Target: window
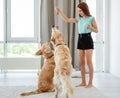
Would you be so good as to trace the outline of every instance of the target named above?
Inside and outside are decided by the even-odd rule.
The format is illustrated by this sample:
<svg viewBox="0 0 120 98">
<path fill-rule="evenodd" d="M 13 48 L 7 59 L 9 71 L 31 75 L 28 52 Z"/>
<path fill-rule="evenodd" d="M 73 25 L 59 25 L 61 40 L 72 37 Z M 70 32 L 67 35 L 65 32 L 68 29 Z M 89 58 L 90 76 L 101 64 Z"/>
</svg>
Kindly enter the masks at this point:
<svg viewBox="0 0 120 98">
<path fill-rule="evenodd" d="M 30 56 L 34 56 L 34 54 L 40 45 L 40 20 L 40 1 L 42 0 L 0 0 L 0 57 L 4 56 L 13 57 Z"/>
<path fill-rule="evenodd" d="M 7 46 L 7 56 L 10 57 L 30 57 L 34 55 L 35 55 L 35 53 L 37 50 L 38 44 L 36 43 L 18 43 L 20 44 L 16 43 L 8 43 Z"/>
<path fill-rule="evenodd" d="M 3 51 L 4 51 L 3 45 L 4 35 L 4 9 L 3 11 L 4 7 L 3 9 L 4 5 L 3 7 L 4 4 L 3 0 L 0 0 L 0 57 L 3 57 L 4 53 Z"/>
<path fill-rule="evenodd" d="M 4 37 L 4 33 L 3 35 L 4 31 L 3 28 L 4 30 L 4 14 L 3 10 L 4 12 L 3 7 L 4 7 L 3 4 L 4 4 L 3 0 L 0 0 L 0 42 L 3 41 Z"/>
<path fill-rule="evenodd" d="M 35 18 L 38 18 L 39 14 L 39 0 L 8 0 L 8 13 L 7 20 L 8 18 L 7 24 L 9 26 L 7 26 L 8 31 L 7 40 L 10 42 L 16 41 L 19 42 L 23 41 L 24 43 L 24 41 L 31 42 L 29 41 L 33 42 L 37 42 L 38 40 L 37 34 L 39 34 L 36 32 L 39 32 L 39 21 L 37 20 L 40 20 Z"/>
<path fill-rule="evenodd" d="M 24 37 L 22 38 L 26 37 L 26 38 L 30 37 L 34 37 L 34 0 L 11 0 L 11 38 L 19 38 Z"/>
<path fill-rule="evenodd" d="M 2 42 L 1 44 L 0 42 L 0 57 L 3 57 L 4 55 L 4 48 L 2 47 L 4 47 Z"/>
</svg>

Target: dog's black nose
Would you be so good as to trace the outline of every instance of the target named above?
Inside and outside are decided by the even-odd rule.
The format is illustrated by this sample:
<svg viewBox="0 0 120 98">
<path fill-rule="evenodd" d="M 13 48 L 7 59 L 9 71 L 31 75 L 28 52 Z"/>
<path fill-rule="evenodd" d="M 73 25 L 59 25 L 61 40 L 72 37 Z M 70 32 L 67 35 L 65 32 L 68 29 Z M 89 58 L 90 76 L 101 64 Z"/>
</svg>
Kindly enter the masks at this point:
<svg viewBox="0 0 120 98">
<path fill-rule="evenodd" d="M 54 25 L 51 27 L 54 28 L 56 26 Z"/>
</svg>

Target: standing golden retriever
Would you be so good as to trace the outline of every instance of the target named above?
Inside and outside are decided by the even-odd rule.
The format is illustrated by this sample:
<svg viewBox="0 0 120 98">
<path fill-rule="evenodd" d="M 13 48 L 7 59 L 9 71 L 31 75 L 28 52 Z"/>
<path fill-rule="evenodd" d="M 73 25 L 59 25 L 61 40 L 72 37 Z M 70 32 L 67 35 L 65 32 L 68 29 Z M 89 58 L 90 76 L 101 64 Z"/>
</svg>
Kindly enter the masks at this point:
<svg viewBox="0 0 120 98">
<path fill-rule="evenodd" d="M 54 72 L 55 65 L 54 58 L 54 54 L 50 47 L 50 43 L 44 43 L 41 48 L 41 49 L 36 52 L 36 55 L 43 55 L 44 57 L 44 64 L 41 71 L 39 75 L 38 82 L 38 89 L 34 91 L 22 93 L 21 96 L 25 96 L 33 94 L 38 94 L 44 92 L 49 92 L 54 91 L 54 86 L 53 82 Z"/>
<path fill-rule="evenodd" d="M 53 45 L 55 50 L 54 51 L 55 64 L 56 66 L 55 65 L 54 76 L 54 83 L 56 87 L 56 98 L 58 98 L 58 90 L 61 83 L 62 85 L 62 91 L 65 95 L 66 93 L 66 98 L 71 98 L 73 94 L 73 90 L 70 79 L 71 77 L 72 70 L 72 66 L 71 61 L 72 61 L 69 49 L 67 46 L 68 45 L 65 45 L 63 37 L 61 32 L 56 29 L 57 28 L 52 28 L 52 32 L 51 41 Z"/>
</svg>

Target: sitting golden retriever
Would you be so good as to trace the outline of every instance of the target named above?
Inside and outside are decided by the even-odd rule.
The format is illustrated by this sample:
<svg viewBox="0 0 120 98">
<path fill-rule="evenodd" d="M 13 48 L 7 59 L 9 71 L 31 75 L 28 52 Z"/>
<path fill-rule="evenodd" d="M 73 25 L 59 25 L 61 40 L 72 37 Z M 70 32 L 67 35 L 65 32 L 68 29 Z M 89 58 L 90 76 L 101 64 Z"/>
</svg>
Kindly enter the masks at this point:
<svg viewBox="0 0 120 98">
<path fill-rule="evenodd" d="M 41 49 L 36 52 L 36 55 L 43 55 L 44 57 L 44 64 L 40 73 L 39 72 L 38 85 L 38 89 L 34 91 L 22 93 L 21 96 L 25 96 L 33 94 L 38 94 L 44 92 L 50 92 L 54 91 L 54 86 L 53 82 L 54 72 L 55 65 L 54 58 L 54 54 L 50 47 L 50 43 L 44 43 L 41 48 Z"/>
<path fill-rule="evenodd" d="M 60 86 L 61 83 L 62 85 L 62 93 L 66 94 L 66 98 L 71 98 L 73 94 L 73 89 L 71 84 L 71 80 L 69 79 L 71 79 L 72 67 L 71 61 L 72 61 L 69 49 L 65 44 L 63 36 L 61 32 L 55 28 L 52 28 L 52 32 L 51 41 L 55 50 L 54 51 L 55 64 L 56 66 L 55 65 L 54 76 L 54 81 L 56 94 L 56 98 L 58 98 L 58 90 Z"/>
</svg>

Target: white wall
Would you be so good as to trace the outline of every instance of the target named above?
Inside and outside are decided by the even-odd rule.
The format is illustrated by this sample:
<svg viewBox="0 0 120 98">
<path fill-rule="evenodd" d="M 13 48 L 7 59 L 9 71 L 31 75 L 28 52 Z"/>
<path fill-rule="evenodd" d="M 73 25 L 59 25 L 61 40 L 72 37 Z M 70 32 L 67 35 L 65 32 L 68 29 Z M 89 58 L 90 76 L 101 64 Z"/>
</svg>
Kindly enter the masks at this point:
<svg viewBox="0 0 120 98">
<path fill-rule="evenodd" d="M 110 4 L 109 8 L 110 10 L 110 19 L 109 17 L 110 24 L 109 31 L 110 29 L 110 41 L 109 39 L 110 43 L 110 72 L 114 75 L 120 77 L 120 15 L 119 11 L 120 7 L 120 0 L 109 0 Z M 109 33 L 109 32 L 105 32 L 108 33 Z"/>
<path fill-rule="evenodd" d="M 104 64 L 103 68 L 105 72 L 110 72 L 110 28 L 109 30 L 110 26 L 110 4 L 109 0 L 105 0 L 104 3 L 104 11 L 103 9 L 104 13 L 104 21 L 103 19 L 104 23 L 103 27 L 104 37 L 104 52 L 103 55 L 104 53 L 103 60 L 104 58 L 103 66 Z"/>
</svg>

